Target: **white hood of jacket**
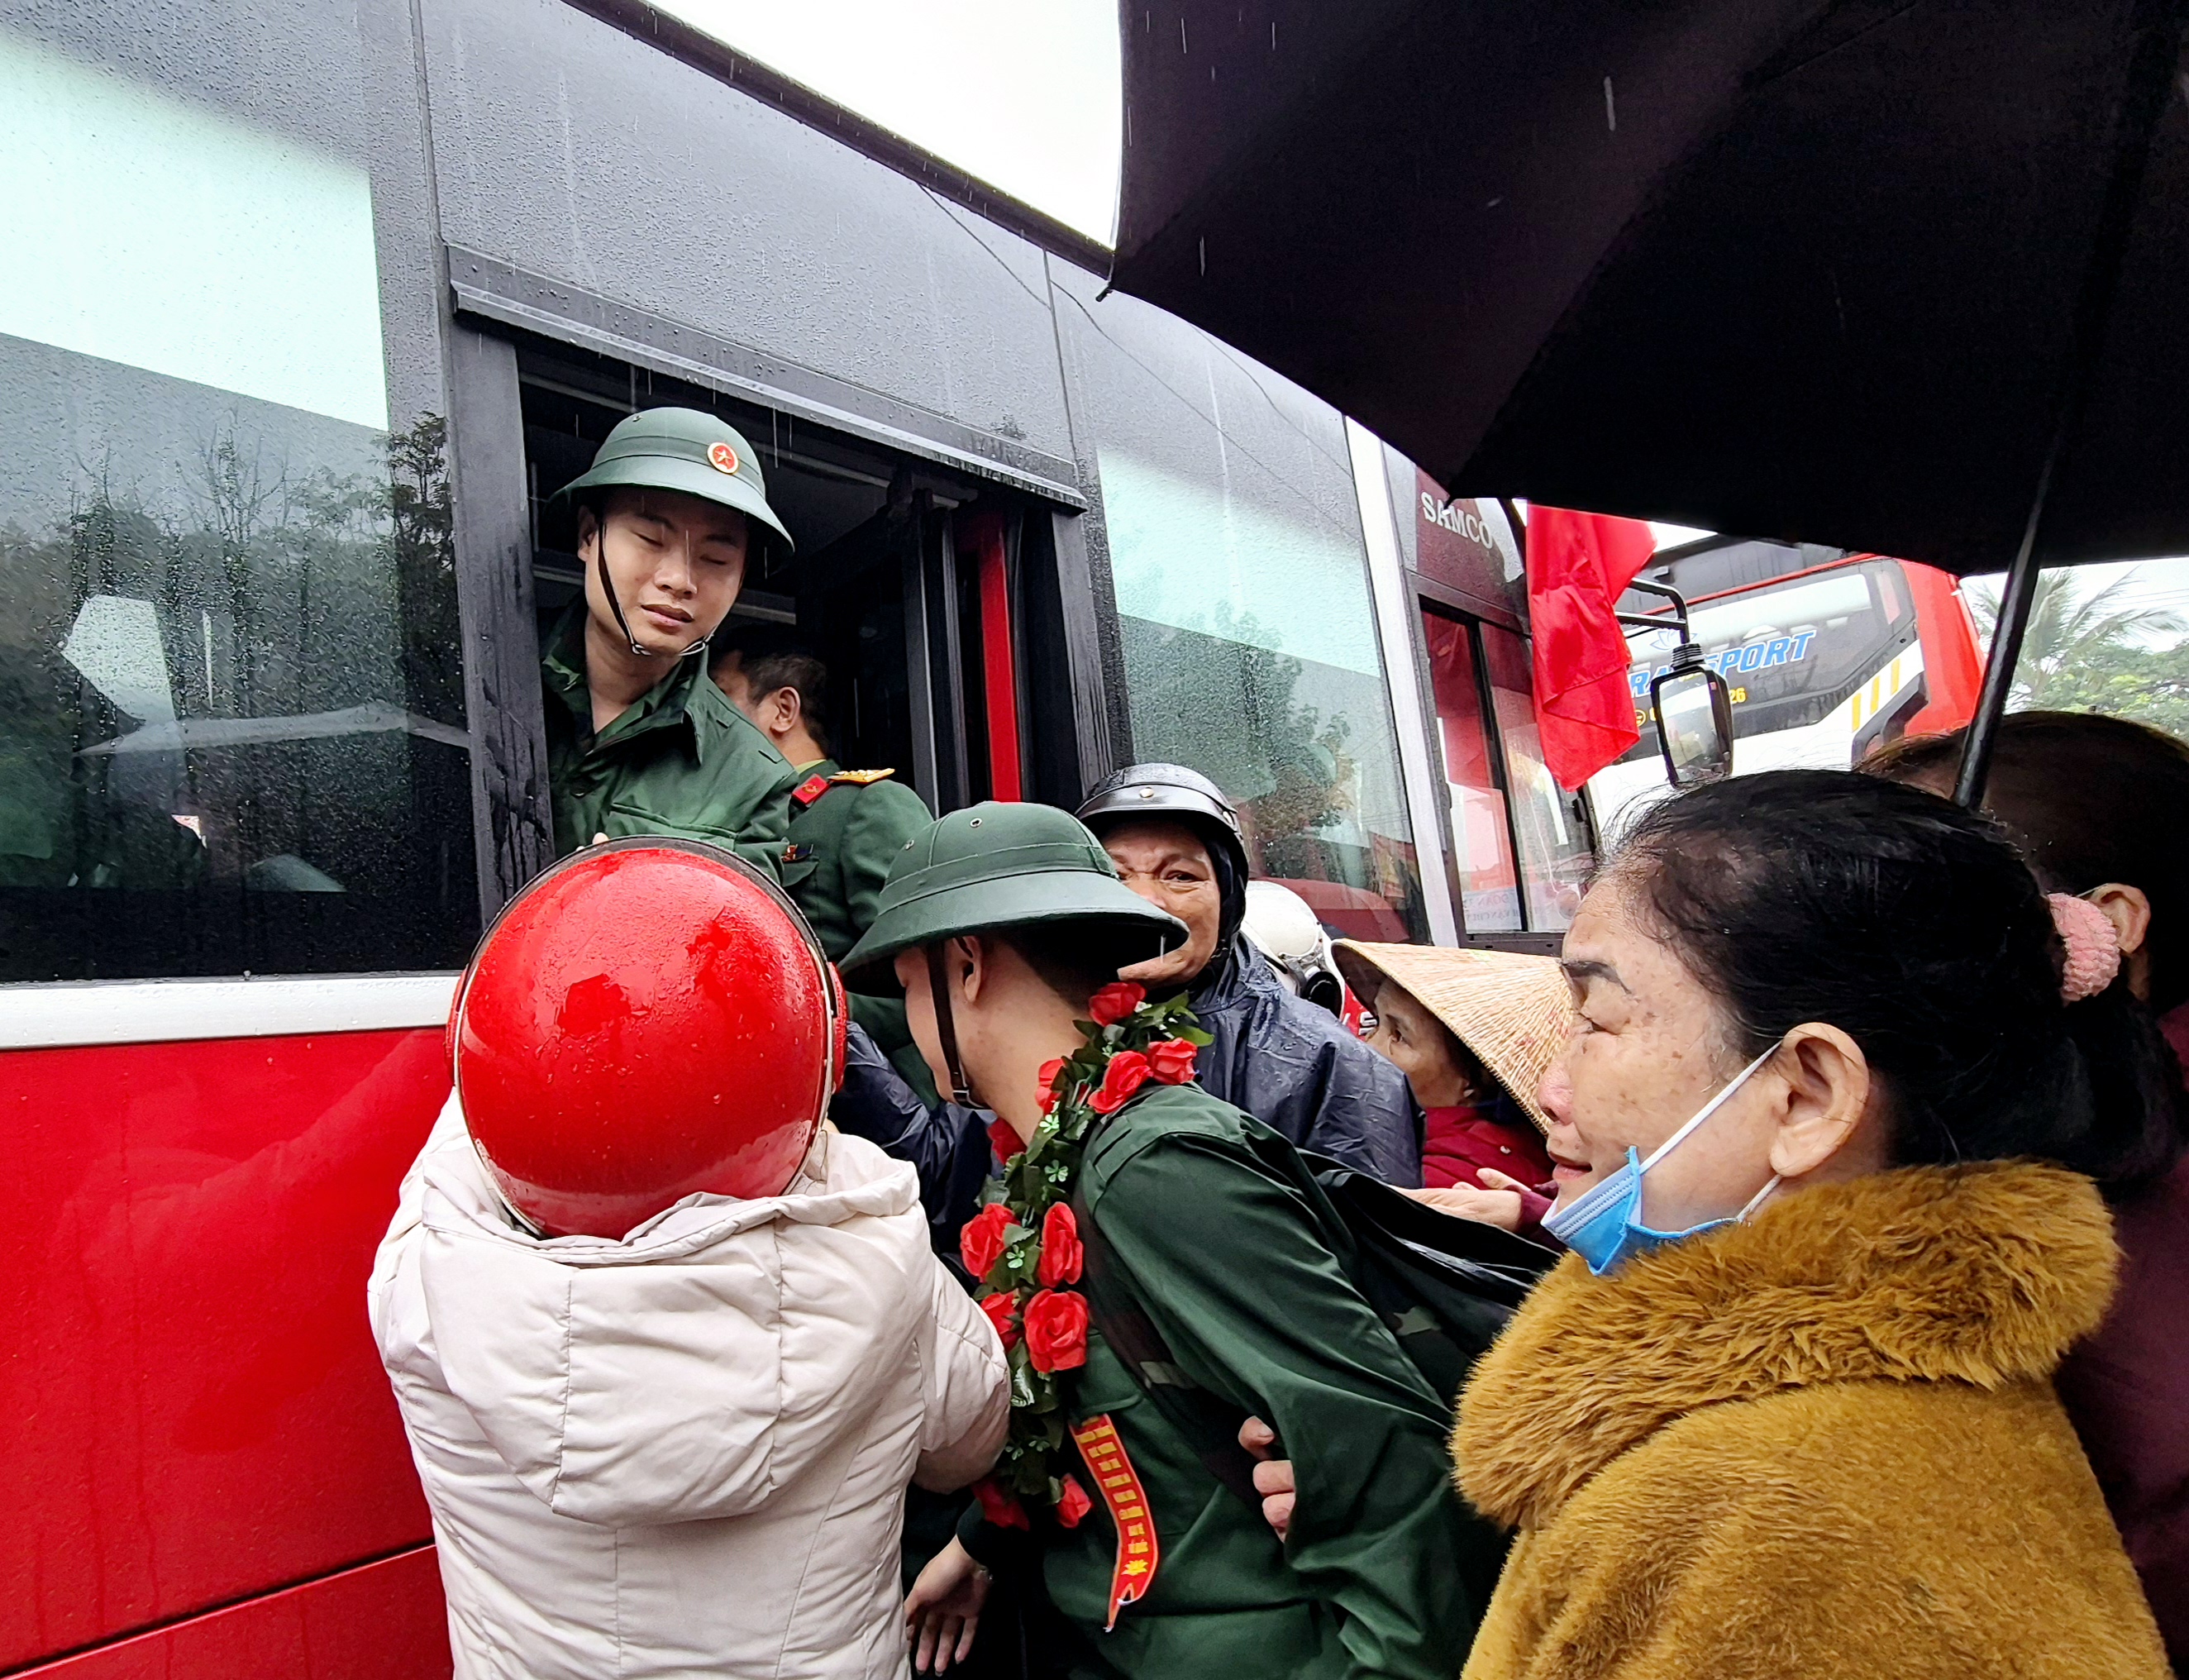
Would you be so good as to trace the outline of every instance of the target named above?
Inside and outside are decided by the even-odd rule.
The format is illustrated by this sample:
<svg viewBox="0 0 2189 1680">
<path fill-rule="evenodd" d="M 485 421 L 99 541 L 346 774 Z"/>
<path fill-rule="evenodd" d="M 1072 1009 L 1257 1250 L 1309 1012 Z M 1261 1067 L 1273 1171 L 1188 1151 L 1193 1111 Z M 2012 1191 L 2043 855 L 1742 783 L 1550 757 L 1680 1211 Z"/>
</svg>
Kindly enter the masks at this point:
<svg viewBox="0 0 2189 1680">
<path fill-rule="evenodd" d="M 452 1099 L 404 1187 L 371 1285 L 373 1321 L 434 1512 L 459 1675 L 898 1675 L 905 1668 L 897 1590 L 897 1538 L 905 1483 L 959 1486 L 987 1468 L 1002 1440 L 1008 1411 L 1006 1366 L 992 1327 L 930 1254 L 913 1171 L 862 1141 L 826 1132 L 789 1192 L 761 1202 L 692 1196 L 619 1241 L 578 1236 L 540 1241 L 514 1228 L 489 1187 Z"/>
</svg>

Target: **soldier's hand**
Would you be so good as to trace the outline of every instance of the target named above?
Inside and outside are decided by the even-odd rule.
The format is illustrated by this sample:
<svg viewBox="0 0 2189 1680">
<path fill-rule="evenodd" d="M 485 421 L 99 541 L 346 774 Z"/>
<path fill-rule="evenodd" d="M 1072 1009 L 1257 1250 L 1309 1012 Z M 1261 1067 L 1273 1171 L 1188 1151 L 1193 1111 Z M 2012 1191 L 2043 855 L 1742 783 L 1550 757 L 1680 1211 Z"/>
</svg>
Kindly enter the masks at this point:
<svg viewBox="0 0 2189 1680">
<path fill-rule="evenodd" d="M 1296 1502 L 1296 1485 L 1292 1461 L 1274 1457 L 1278 1446 L 1273 1429 L 1259 1417 L 1248 1417 L 1242 1425 L 1238 1434 L 1239 1445 L 1259 1461 L 1253 1473 L 1254 1488 L 1263 1497 L 1263 1514 L 1280 1539 L 1287 1538 Z"/>
<path fill-rule="evenodd" d="M 913 1665 L 916 1673 L 943 1674 L 954 1662 L 962 1663 L 970 1655 L 980 1616 L 993 1577 L 954 1539 L 923 1569 L 906 1601 L 907 1638 L 915 1645 Z"/>
</svg>

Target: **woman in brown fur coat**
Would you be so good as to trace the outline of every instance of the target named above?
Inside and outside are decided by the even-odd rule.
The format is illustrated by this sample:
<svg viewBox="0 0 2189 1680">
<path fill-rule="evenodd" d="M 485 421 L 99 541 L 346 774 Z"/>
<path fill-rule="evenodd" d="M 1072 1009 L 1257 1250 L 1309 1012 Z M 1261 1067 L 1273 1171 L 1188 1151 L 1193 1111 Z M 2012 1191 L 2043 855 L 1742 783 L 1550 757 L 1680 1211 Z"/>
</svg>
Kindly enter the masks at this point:
<svg viewBox="0 0 2189 1680">
<path fill-rule="evenodd" d="M 1518 1537 L 1468 1661 L 1468 1680 L 1955 1680 L 1980 1676 L 2156 1680 L 2168 1671 L 2149 1610 L 2050 1378 L 2066 1349 L 2101 1320 L 2117 1264 L 2107 1213 L 2087 1174 L 2175 1146 L 2164 1066 L 2147 1022 L 2103 997 L 2107 945 L 2075 901 L 2050 903 L 1988 822 L 1925 793 L 1841 772 L 1787 771 L 1727 782 L 1667 802 L 1646 817 L 1589 896 L 1564 944 L 1583 1024 L 1546 1090 L 1560 1195 L 1546 1224 L 1574 1249 L 1526 1304 L 1465 1389 L 1453 1443 L 1461 1490 Z"/>
</svg>

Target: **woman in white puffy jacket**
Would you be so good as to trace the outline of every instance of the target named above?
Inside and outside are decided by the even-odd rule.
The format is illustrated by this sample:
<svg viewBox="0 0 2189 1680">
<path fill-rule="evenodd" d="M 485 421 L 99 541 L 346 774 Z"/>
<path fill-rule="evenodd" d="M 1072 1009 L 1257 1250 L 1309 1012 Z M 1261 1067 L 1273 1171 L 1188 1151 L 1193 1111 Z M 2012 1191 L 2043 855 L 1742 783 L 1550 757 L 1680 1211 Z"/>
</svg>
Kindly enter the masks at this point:
<svg viewBox="0 0 2189 1680">
<path fill-rule="evenodd" d="M 692 1196 L 619 1239 L 532 1236 L 516 1227 L 489 1185 L 453 1098 L 406 1182 L 370 1284 L 370 1315 L 433 1513 L 458 1680 L 757 1676 L 889 1680 L 907 1670 L 897 1538 L 907 1482 L 948 1491 L 986 1471 L 1004 1440 L 1008 1418 L 1007 1367 L 993 1328 L 931 1255 L 913 1171 L 863 1141 L 824 1130 L 789 1189 L 766 1200 Z"/>
</svg>

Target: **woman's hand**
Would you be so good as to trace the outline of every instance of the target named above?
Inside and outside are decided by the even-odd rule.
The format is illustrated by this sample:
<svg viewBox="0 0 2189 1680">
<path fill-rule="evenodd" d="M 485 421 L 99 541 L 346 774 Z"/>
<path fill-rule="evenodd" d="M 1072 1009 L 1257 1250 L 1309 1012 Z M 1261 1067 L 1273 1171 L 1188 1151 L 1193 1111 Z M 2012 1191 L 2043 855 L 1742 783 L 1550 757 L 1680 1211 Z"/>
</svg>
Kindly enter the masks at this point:
<svg viewBox="0 0 2189 1680">
<path fill-rule="evenodd" d="M 1253 1470 L 1253 1486 L 1263 1497 L 1263 1514 L 1281 1541 L 1287 1536 L 1297 1497 L 1292 1462 L 1275 1457 L 1277 1440 L 1270 1426 L 1258 1417 L 1249 1417 L 1242 1425 L 1238 1435 L 1239 1444 L 1259 1462 Z"/>
<path fill-rule="evenodd" d="M 940 1674 L 969 1657 L 993 1578 L 953 1536 L 948 1546 L 925 1566 L 916 1581 L 906 1603 L 907 1637 L 915 1645 L 913 1663 L 915 1672 Z"/>
<path fill-rule="evenodd" d="M 1488 1224 L 1508 1231 L 1518 1231 L 1523 1204 L 1519 1192 L 1525 1187 L 1517 1180 L 1493 1168 L 1485 1168 L 1477 1170 L 1477 1176 L 1487 1188 L 1458 1185 L 1439 1189 L 1404 1190 L 1402 1193 L 1447 1214 Z"/>
</svg>

